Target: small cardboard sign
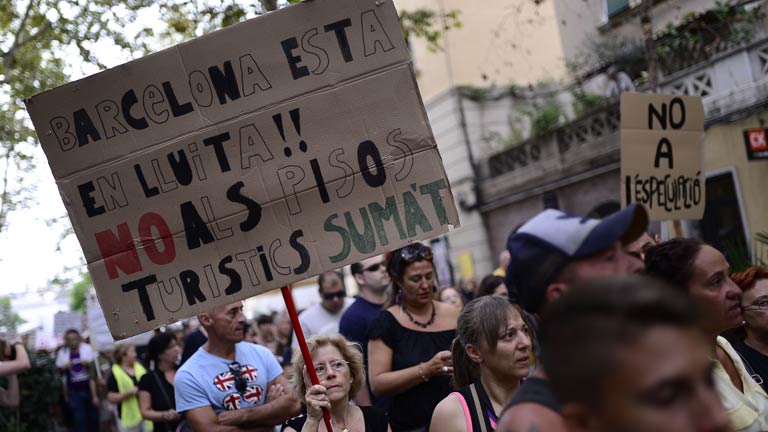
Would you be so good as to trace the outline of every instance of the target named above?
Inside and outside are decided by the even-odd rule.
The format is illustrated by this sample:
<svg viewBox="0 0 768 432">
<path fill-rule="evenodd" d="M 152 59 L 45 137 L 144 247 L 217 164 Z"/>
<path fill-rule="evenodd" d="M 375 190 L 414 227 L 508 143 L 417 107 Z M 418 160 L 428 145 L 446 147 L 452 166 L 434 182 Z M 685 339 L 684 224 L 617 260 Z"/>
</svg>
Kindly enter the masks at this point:
<svg viewBox="0 0 768 432">
<path fill-rule="evenodd" d="M 702 171 L 702 147 L 704 123 L 704 113 L 701 97 L 632 93 L 621 93 L 621 186 L 622 202 L 624 206 L 634 202 L 640 202 L 647 208 L 651 220 L 701 219 L 705 206 L 705 181 Z"/>
<path fill-rule="evenodd" d="M 55 337 L 63 337 L 68 330 L 75 330 L 79 333 L 83 333 L 83 314 L 76 312 L 69 312 L 59 311 L 54 316 L 54 328 L 53 332 Z"/>
<path fill-rule="evenodd" d="M 768 159 L 768 129 L 750 129 L 744 131 L 744 136 L 748 160 L 755 160 Z"/>
<path fill-rule="evenodd" d="M 30 98 L 27 106 L 81 245 L 112 335 L 118 340 L 444 232 L 459 221 L 448 181 L 422 104 L 396 10 L 390 0 L 316 0 L 284 8 Z"/>
</svg>

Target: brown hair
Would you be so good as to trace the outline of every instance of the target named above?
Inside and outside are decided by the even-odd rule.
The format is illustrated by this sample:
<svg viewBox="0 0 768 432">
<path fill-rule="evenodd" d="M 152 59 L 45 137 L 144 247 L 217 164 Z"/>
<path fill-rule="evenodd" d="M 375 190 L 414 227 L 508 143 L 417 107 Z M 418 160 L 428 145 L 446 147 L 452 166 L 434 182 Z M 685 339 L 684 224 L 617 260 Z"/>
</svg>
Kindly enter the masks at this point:
<svg viewBox="0 0 768 432">
<path fill-rule="evenodd" d="M 320 334 L 311 337 L 307 342 L 308 349 L 311 355 L 320 347 L 330 345 L 336 348 L 347 362 L 350 369 L 353 380 L 350 387 L 349 398 L 352 399 L 360 389 L 365 380 L 362 351 L 359 345 L 349 341 L 343 336 L 339 334 Z M 296 349 L 293 353 L 292 364 L 293 373 L 292 384 L 297 397 L 304 402 L 307 389 L 304 379 L 303 371 L 305 366 L 305 362 L 300 350 Z"/>
<path fill-rule="evenodd" d="M 130 344 L 116 344 L 113 351 L 113 359 L 116 364 L 121 364 L 123 359 L 127 354 L 130 349 L 135 347 Z"/>
<path fill-rule="evenodd" d="M 638 276 L 624 276 L 591 280 L 574 287 L 555 302 L 548 306 L 542 318 L 538 334 L 540 339 L 542 367 L 546 370 L 553 391 L 562 403 L 574 402 L 583 403 L 594 407 L 599 405 L 608 395 L 602 393 L 604 381 L 622 361 L 621 353 L 636 342 L 653 328 L 660 326 L 694 330 L 698 319 L 695 306 L 682 290 L 673 288 L 660 281 Z"/>
<path fill-rule="evenodd" d="M 484 347 L 492 353 L 496 351 L 500 331 L 508 325 L 508 313 L 513 310 L 524 320 L 523 315 L 519 309 L 503 296 L 482 296 L 467 303 L 458 318 L 457 335 L 452 344 L 452 355 L 454 371 L 453 378 L 454 389 L 464 387 L 480 379 L 480 368 L 479 364 L 471 360 L 466 352 L 467 345 L 472 345 L 477 348 Z"/>
</svg>

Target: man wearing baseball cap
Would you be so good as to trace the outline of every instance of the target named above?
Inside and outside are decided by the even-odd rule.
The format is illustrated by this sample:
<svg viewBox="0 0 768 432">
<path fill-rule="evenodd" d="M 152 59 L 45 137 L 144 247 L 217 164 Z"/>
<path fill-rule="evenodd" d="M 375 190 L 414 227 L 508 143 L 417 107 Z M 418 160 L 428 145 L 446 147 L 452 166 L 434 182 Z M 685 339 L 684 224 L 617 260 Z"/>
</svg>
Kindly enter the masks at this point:
<svg viewBox="0 0 768 432">
<path fill-rule="evenodd" d="M 626 252 L 623 247 L 636 240 L 646 229 L 648 224 L 648 213 L 642 205 L 633 204 L 601 220 L 571 215 L 558 210 L 548 209 L 538 214 L 519 228 L 508 240 L 507 246 L 511 259 L 506 274 L 507 286 L 517 288 L 521 305 L 529 315 L 535 351 L 538 355 L 538 344 L 536 334 L 538 316 L 547 305 L 554 301 L 576 283 L 602 276 L 636 273 L 643 270 L 643 262 Z M 545 373 L 540 366 L 524 383 L 506 409 L 499 423 L 499 431 L 566 431 L 565 426 L 560 415 L 560 405 L 548 385 Z"/>
</svg>

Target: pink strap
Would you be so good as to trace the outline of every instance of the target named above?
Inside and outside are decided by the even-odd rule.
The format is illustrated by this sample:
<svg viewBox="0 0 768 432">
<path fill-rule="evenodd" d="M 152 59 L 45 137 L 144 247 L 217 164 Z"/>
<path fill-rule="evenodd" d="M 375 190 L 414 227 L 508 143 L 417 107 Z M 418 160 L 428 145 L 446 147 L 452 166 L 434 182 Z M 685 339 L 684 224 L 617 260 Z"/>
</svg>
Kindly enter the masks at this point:
<svg viewBox="0 0 768 432">
<path fill-rule="evenodd" d="M 467 432 L 473 432 L 473 429 L 471 415 L 468 406 L 464 397 L 461 393 L 453 392 L 449 395 L 455 395 L 459 400 L 462 406 L 466 423 L 467 428 Z"/>
</svg>

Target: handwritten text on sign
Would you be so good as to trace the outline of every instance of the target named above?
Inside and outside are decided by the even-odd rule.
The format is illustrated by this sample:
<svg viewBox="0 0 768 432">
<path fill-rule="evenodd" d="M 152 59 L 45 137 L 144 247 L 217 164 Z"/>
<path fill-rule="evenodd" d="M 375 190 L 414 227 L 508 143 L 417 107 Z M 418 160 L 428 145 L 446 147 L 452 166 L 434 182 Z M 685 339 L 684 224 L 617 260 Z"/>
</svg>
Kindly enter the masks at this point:
<svg viewBox="0 0 768 432">
<path fill-rule="evenodd" d="M 632 202 L 639 202 L 645 205 L 653 220 L 700 219 L 703 215 L 705 200 L 704 181 L 701 170 L 702 156 L 701 149 L 704 121 L 703 108 L 700 98 L 694 97 L 651 94 L 623 93 L 621 97 L 621 158 L 622 202 L 626 205 Z"/>
<path fill-rule="evenodd" d="M 390 3 L 364 0 L 318 0 L 286 8 L 31 98 L 28 105 L 86 258 L 111 331 L 119 339 L 237 300 L 241 299 L 446 231 L 448 225 L 459 222 L 448 184 L 416 87 L 396 12 Z"/>
</svg>

